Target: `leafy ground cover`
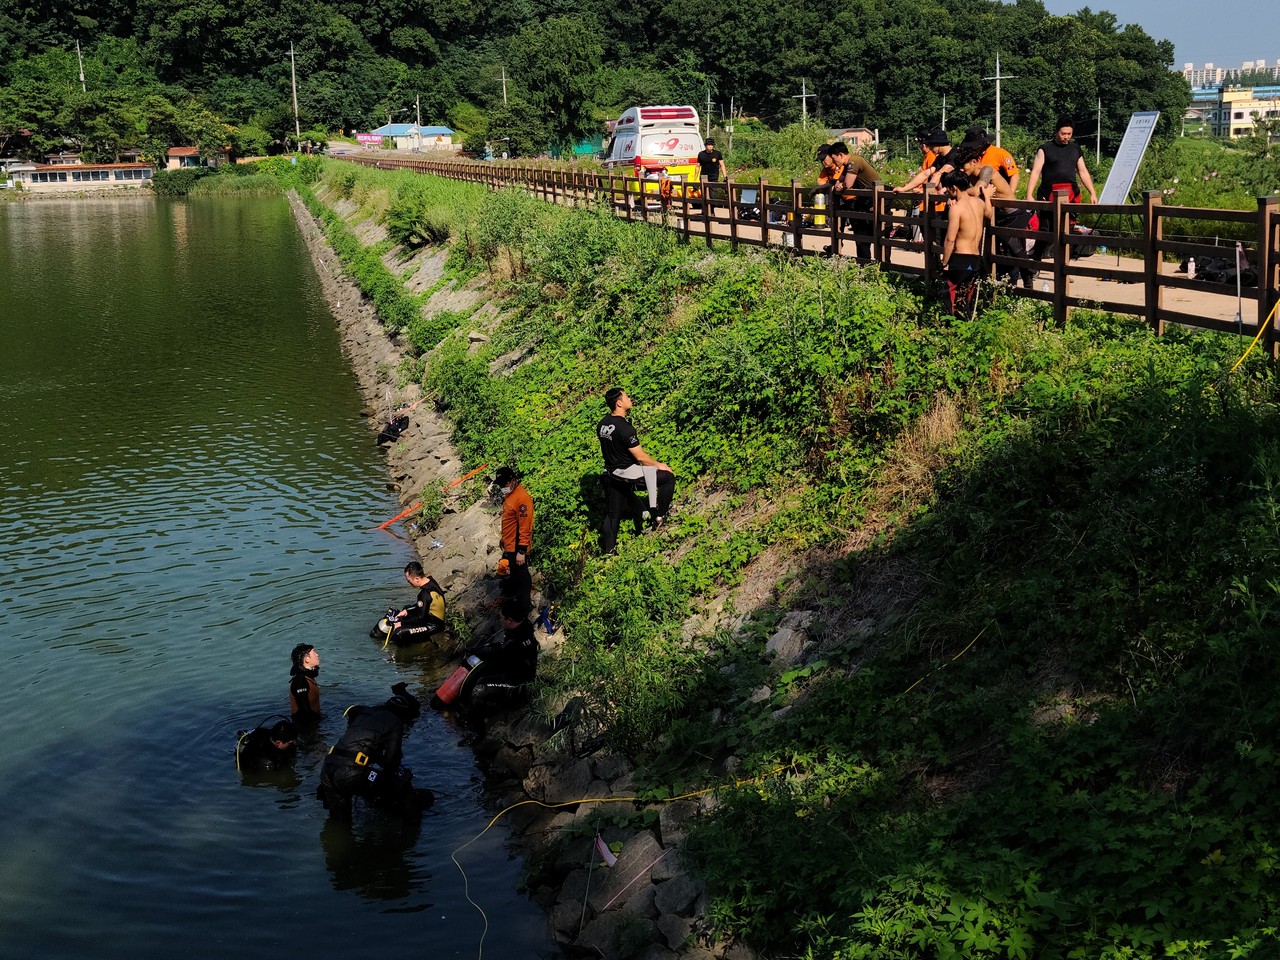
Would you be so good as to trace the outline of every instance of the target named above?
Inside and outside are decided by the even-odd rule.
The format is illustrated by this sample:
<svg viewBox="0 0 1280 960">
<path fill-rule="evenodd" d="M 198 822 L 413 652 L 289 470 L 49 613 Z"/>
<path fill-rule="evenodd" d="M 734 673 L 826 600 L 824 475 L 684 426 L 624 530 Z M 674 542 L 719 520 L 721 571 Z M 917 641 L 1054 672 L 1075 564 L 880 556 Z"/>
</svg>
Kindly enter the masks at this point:
<svg viewBox="0 0 1280 960">
<path fill-rule="evenodd" d="M 1079 310 L 1058 329 L 1035 304 L 999 302 L 972 321 L 952 321 L 913 282 L 845 264 L 682 245 L 673 233 L 613 219 L 605 210 L 552 208 L 516 192 L 478 193 L 423 202 L 421 210 L 466 206 L 450 230 L 452 279 L 483 278 L 504 308 L 486 343 L 469 344 L 470 317 L 429 318 L 418 341 L 424 385 L 453 419 L 464 460 L 515 463 L 539 505 L 538 569 L 558 601 L 569 639 L 542 679 L 547 700 L 573 691 L 655 797 L 723 782 L 716 813 L 691 833 L 685 852 L 709 885 L 714 923 L 774 956 L 935 958 L 1264 957 L 1277 956 L 1277 615 L 1280 611 L 1280 433 L 1275 365 L 1255 355 L 1230 373 L 1245 345 L 1231 337 L 1175 332 L 1159 339 L 1134 321 Z M 680 480 L 676 511 L 661 532 L 625 537 L 613 558 L 599 555 L 598 422 L 605 388 L 626 386 L 645 448 L 672 464 Z M 360 202 L 390 222 L 402 210 L 395 177 L 326 165 L 321 193 Z M 809 642 L 797 661 L 773 663 L 763 645 L 790 610 L 807 611 Z M 365 255 L 338 217 L 306 193 L 354 275 Z"/>
</svg>

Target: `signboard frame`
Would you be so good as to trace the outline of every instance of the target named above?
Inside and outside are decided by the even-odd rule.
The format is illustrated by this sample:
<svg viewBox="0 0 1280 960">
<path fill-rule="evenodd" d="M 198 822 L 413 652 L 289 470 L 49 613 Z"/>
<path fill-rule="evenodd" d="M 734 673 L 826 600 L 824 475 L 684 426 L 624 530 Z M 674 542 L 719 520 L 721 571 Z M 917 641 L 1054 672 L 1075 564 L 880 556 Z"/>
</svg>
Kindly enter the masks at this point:
<svg viewBox="0 0 1280 960">
<path fill-rule="evenodd" d="M 1140 165 L 1160 117 L 1160 111 L 1139 111 L 1132 114 L 1124 136 L 1098 200 L 1099 204 L 1121 205 L 1126 203 Z"/>
</svg>

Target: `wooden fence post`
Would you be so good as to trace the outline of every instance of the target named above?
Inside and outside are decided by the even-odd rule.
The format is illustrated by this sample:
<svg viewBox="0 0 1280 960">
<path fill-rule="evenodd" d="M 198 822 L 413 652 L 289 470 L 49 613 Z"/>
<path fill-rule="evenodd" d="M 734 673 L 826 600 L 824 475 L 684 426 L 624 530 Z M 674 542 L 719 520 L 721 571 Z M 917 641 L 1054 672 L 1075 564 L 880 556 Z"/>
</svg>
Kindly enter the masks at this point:
<svg viewBox="0 0 1280 960">
<path fill-rule="evenodd" d="M 702 215 L 704 236 L 707 249 L 712 247 L 711 201 L 707 178 L 703 176 L 699 180 L 702 203 Z"/>
<path fill-rule="evenodd" d="M 803 248 L 802 218 L 800 210 L 800 181 L 793 178 L 791 182 L 791 195 L 790 199 L 791 211 L 791 229 L 793 234 L 792 251 L 797 256 L 802 254 Z"/>
<path fill-rule="evenodd" d="M 757 203 L 760 213 L 759 220 L 761 235 L 761 246 L 766 249 L 769 244 L 769 212 L 767 200 L 767 181 L 762 175 L 758 182 Z"/>
<path fill-rule="evenodd" d="M 1150 190 L 1143 193 L 1144 247 L 1144 302 L 1146 322 L 1156 334 L 1163 334 L 1163 321 L 1161 317 L 1162 297 L 1162 288 L 1159 283 L 1162 254 L 1157 249 L 1158 240 L 1162 239 L 1163 223 L 1158 208 L 1162 203 L 1162 193 L 1157 190 Z"/>
<path fill-rule="evenodd" d="M 1280 199 L 1274 195 L 1258 198 L 1258 214 L 1256 256 L 1257 292 L 1257 322 L 1261 324 L 1267 321 L 1271 311 L 1280 300 L 1280 247 L 1277 235 L 1280 231 L 1280 220 L 1276 217 L 1280 207 Z M 1276 360 L 1280 355 L 1280 336 L 1277 332 L 1276 318 L 1272 318 L 1266 338 L 1271 356 Z"/>
<path fill-rule="evenodd" d="M 932 289 L 936 279 L 936 275 L 934 251 L 934 215 L 931 185 L 926 181 L 923 186 L 924 196 L 921 212 L 922 216 L 922 240 L 924 259 L 924 275 L 926 288 L 932 295 Z"/>
<path fill-rule="evenodd" d="M 689 243 L 689 191 L 690 187 L 689 182 L 686 180 L 680 183 L 681 197 L 681 242 L 686 245 Z"/>
<path fill-rule="evenodd" d="M 1064 325 L 1068 312 L 1067 299 L 1069 292 L 1068 267 L 1070 256 L 1070 247 L 1066 241 L 1069 231 L 1069 216 L 1064 199 L 1064 192 L 1058 191 L 1053 194 L 1054 252 L 1053 275 L 1054 279 L 1053 300 L 1053 314 L 1056 325 Z"/>
<path fill-rule="evenodd" d="M 738 238 L 737 206 L 734 201 L 734 186 L 731 178 L 727 178 L 725 183 L 726 189 L 726 193 L 729 204 L 728 212 L 729 216 L 729 228 L 731 249 L 737 250 Z"/>
<path fill-rule="evenodd" d="M 833 183 L 832 188 L 828 193 L 826 199 L 826 215 L 828 219 L 829 235 L 828 252 L 833 255 L 837 254 L 840 249 L 840 222 L 835 212 L 837 205 L 837 192 Z"/>
<path fill-rule="evenodd" d="M 882 264 L 886 262 L 882 245 L 882 241 L 884 233 L 884 215 L 886 207 L 885 194 L 882 181 L 876 180 L 873 185 L 872 192 L 872 209 L 873 219 L 871 224 L 872 230 L 872 259 Z"/>
</svg>

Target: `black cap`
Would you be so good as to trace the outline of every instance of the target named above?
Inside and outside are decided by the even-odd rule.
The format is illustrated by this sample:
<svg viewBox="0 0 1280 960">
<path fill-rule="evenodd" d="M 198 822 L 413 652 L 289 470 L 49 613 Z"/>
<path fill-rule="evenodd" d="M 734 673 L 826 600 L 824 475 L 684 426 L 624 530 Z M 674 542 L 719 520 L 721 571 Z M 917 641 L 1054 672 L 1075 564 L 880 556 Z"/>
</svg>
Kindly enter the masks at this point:
<svg viewBox="0 0 1280 960">
<path fill-rule="evenodd" d="M 820 162 L 830 154 L 830 146 L 825 144 L 818 147 L 814 158 L 815 162 Z"/>
<path fill-rule="evenodd" d="M 950 140 L 946 132 L 939 128 L 933 128 L 920 135 L 920 141 L 923 145 L 932 147 L 937 146 L 950 145 Z"/>
<path fill-rule="evenodd" d="M 969 143 L 976 143 L 991 144 L 991 139 L 985 127 L 980 126 L 974 126 L 966 129 L 964 140 Z"/>
<path fill-rule="evenodd" d="M 498 469 L 493 478 L 493 482 L 501 486 L 513 480 L 517 479 L 517 473 L 510 467 L 505 466 Z"/>
</svg>

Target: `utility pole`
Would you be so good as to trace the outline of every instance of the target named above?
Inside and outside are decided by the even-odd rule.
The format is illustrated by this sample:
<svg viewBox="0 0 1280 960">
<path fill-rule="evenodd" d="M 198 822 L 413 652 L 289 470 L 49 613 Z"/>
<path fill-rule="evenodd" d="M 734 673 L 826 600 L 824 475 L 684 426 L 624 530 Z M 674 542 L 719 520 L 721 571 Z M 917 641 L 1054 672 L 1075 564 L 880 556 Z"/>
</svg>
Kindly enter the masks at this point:
<svg viewBox="0 0 1280 960">
<path fill-rule="evenodd" d="M 420 107 L 420 93 L 415 98 L 415 107 L 416 125 L 421 128 L 422 125 Z"/>
<path fill-rule="evenodd" d="M 1101 98 L 1099 96 L 1097 108 L 1097 127 L 1095 153 L 1096 161 L 1100 163 L 1101 120 L 1102 108 Z"/>
<path fill-rule="evenodd" d="M 704 136 L 704 140 L 709 137 L 710 131 L 710 120 L 711 106 L 710 89 L 708 85 L 707 90 L 706 109 L 704 113 L 704 125 L 705 129 Z"/>
<path fill-rule="evenodd" d="M 946 101 L 946 96 L 944 93 L 942 100 L 942 116 L 941 127 L 944 132 L 947 128 Z"/>
<path fill-rule="evenodd" d="M 817 95 L 811 95 L 807 93 L 807 81 L 802 79 L 802 94 L 792 96 L 793 99 L 800 99 L 802 103 L 802 128 L 807 131 L 807 99 Z"/>
<path fill-rule="evenodd" d="M 86 87 L 80 43 L 77 39 L 77 55 L 79 66 L 79 78 L 82 88 L 82 92 L 86 92 Z"/>
<path fill-rule="evenodd" d="M 507 90 L 507 79 L 505 75 L 505 65 L 501 65 L 501 77 L 503 101 L 504 106 L 508 105 Z"/>
<path fill-rule="evenodd" d="M 1001 75 L 999 53 L 996 57 L 996 71 L 994 76 L 983 78 L 987 80 L 996 80 L 995 112 L 995 146 L 1001 146 L 1001 80 L 1016 78 L 1013 75 Z"/>
<path fill-rule="evenodd" d="M 296 63 L 293 43 L 291 40 L 290 45 L 291 73 L 291 79 L 293 110 L 295 117 L 295 131 L 300 149 L 300 126 L 297 93 L 296 70 Z"/>
<path fill-rule="evenodd" d="M 728 149 L 731 154 L 732 152 L 733 137 L 735 125 L 734 98 L 731 94 L 731 99 L 729 115 L 728 131 Z"/>
</svg>

